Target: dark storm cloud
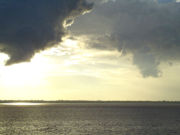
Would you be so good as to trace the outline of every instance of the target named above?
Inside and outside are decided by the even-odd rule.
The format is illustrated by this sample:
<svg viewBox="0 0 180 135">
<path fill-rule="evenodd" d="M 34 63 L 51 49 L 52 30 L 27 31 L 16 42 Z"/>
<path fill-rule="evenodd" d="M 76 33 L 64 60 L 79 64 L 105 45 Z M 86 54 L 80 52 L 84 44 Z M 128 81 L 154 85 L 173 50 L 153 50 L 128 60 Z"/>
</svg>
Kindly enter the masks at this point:
<svg viewBox="0 0 180 135">
<path fill-rule="evenodd" d="M 29 61 L 34 54 L 39 51 L 43 50 L 56 44 L 61 41 L 62 36 L 65 34 L 63 24 L 66 19 L 69 18 L 66 23 L 72 23 L 72 18 L 92 8 L 92 4 L 87 3 L 85 0 L 0 0 L 0 52 L 7 53 L 10 57 L 6 64 L 7 65 L 25 61 Z"/>
<path fill-rule="evenodd" d="M 85 28 L 85 32 L 91 34 L 92 32 L 98 34 L 100 38 L 94 38 L 94 44 L 92 39 L 89 45 L 91 47 L 101 49 L 117 49 L 125 54 L 130 53 L 133 55 L 133 63 L 137 66 L 144 77 L 152 76 L 157 77 L 161 75 L 161 71 L 157 68 L 162 61 L 167 61 L 180 60 L 180 3 L 177 3 L 173 0 L 164 1 L 148 0 L 117 0 L 115 1 L 110 1 L 100 5 L 97 4 L 94 11 L 90 14 L 85 17 L 82 17 L 83 22 L 87 23 L 85 18 L 92 18 L 97 19 L 92 24 L 88 24 Z M 75 32 L 78 31 L 75 27 L 79 28 L 77 24 L 73 26 Z M 107 35 L 102 36 L 105 32 Z M 83 26 L 81 23 L 81 27 L 83 30 Z M 99 27 L 101 24 L 102 28 Z"/>
</svg>

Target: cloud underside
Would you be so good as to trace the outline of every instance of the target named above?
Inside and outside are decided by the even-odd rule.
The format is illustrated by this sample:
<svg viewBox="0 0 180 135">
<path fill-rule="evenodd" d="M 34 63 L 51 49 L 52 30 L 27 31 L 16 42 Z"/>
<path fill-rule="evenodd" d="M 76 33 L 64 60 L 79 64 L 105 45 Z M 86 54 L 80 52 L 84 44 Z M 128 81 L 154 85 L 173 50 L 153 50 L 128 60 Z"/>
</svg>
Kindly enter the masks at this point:
<svg viewBox="0 0 180 135">
<path fill-rule="evenodd" d="M 148 77 L 150 76 L 157 77 L 161 75 L 161 72 L 158 68 L 161 62 L 164 61 L 168 62 L 168 61 L 172 62 L 175 60 L 180 60 L 180 19 L 179 15 L 180 11 L 180 4 L 172 0 L 172 1 L 159 2 L 152 0 L 116 0 L 110 1 L 103 4 L 96 3 L 96 6 L 93 12 L 83 17 L 82 16 L 80 21 L 85 23 L 80 26 L 85 32 L 78 30 L 79 27 L 77 23 L 74 24 L 72 29 L 75 33 L 82 34 L 91 35 L 96 32 L 97 36 L 90 40 L 88 47 L 95 48 L 100 50 L 105 49 L 116 49 L 124 54 L 131 53 L 133 56 L 133 63 L 137 66 L 144 77 Z M 90 24 L 88 18 L 92 18 L 96 20 Z"/>
<path fill-rule="evenodd" d="M 92 4 L 87 3 L 85 0 L 0 0 L 0 19 L 1 17 L 0 26 L 0 52 L 3 52 L 9 55 L 10 59 L 7 61 L 6 65 L 10 65 L 16 63 L 27 61 L 29 61 L 35 53 L 45 49 L 53 46 L 59 42 L 61 42 L 62 37 L 65 35 L 64 24 L 65 20 L 69 20 L 65 23 L 72 23 L 72 19 L 77 16 L 92 8 Z"/>
<path fill-rule="evenodd" d="M 128 54 L 132 54 L 133 58 L 133 63 L 137 66 L 144 77 L 158 77 L 162 74 L 159 66 L 162 61 L 173 63 L 173 61 L 180 61 L 180 19 L 179 15 L 180 11 L 180 3 L 172 2 L 169 0 L 164 2 L 152 0 L 101 0 L 97 1 L 93 0 L 88 0 L 96 3 L 94 8 L 91 13 L 77 19 L 70 29 L 74 33 L 78 35 L 85 35 L 90 38 L 86 43 L 88 47 L 100 50 L 109 50 L 116 49 L 124 55 Z M 88 3 L 84 0 L 10 0 L 1 0 L 0 3 L 0 52 L 3 52 L 9 55 L 10 58 L 5 65 L 9 65 L 30 60 L 35 53 L 55 45 L 61 41 L 63 36 L 65 35 L 64 22 L 66 22 L 66 26 L 72 24 L 73 18 L 91 9 L 93 5 Z"/>
</svg>

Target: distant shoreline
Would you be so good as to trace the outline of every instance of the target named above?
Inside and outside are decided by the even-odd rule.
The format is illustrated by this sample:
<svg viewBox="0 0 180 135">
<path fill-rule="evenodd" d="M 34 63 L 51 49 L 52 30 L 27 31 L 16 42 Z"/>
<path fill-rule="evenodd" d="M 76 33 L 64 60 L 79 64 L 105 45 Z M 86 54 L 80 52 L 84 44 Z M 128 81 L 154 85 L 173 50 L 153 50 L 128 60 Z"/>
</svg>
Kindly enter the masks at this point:
<svg viewBox="0 0 180 135">
<path fill-rule="evenodd" d="M 0 103 L 13 103 L 17 102 L 17 103 L 21 102 L 36 103 L 180 103 L 180 101 L 105 101 L 101 100 L 103 101 L 99 100 L 95 101 L 85 100 L 54 100 L 56 101 L 48 100 L 0 100 Z"/>
</svg>

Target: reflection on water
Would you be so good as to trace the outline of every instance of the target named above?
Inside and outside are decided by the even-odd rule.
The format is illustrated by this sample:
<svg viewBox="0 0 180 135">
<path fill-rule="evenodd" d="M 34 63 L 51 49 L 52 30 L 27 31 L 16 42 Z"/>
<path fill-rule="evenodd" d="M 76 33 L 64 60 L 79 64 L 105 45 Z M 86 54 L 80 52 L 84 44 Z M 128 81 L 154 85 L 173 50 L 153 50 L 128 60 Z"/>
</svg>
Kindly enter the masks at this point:
<svg viewBox="0 0 180 135">
<path fill-rule="evenodd" d="M 154 106 L 138 105 L 124 105 L 113 104 L 115 105 L 107 104 L 69 104 L 45 104 L 23 103 L 11 103 L 2 105 L 0 105 L 0 135 L 180 135 L 180 105 L 167 105 L 169 106 L 163 105 Z"/>
<path fill-rule="evenodd" d="M 37 103 L 23 102 L 15 102 L 11 103 L 0 103 L 0 105 L 11 106 L 33 106 L 42 105 L 46 105 L 43 103 Z"/>
</svg>

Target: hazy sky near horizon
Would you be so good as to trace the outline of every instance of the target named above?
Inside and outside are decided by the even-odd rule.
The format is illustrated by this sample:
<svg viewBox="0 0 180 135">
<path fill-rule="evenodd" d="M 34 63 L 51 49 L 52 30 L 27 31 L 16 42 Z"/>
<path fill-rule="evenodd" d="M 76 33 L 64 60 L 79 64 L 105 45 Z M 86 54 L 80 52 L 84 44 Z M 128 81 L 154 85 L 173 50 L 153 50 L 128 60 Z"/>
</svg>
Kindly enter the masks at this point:
<svg viewBox="0 0 180 135">
<path fill-rule="evenodd" d="M 0 25 L 0 99 L 45 100 L 180 100 L 180 85 L 179 81 L 180 67 L 180 20 L 179 15 L 180 9 L 180 5 L 179 1 L 171 0 L 84 0 L 73 0 L 69 1 L 65 0 L 33 0 L 29 1 L 19 0 L 0 0 L 0 18 L 3 18 Z"/>
</svg>

